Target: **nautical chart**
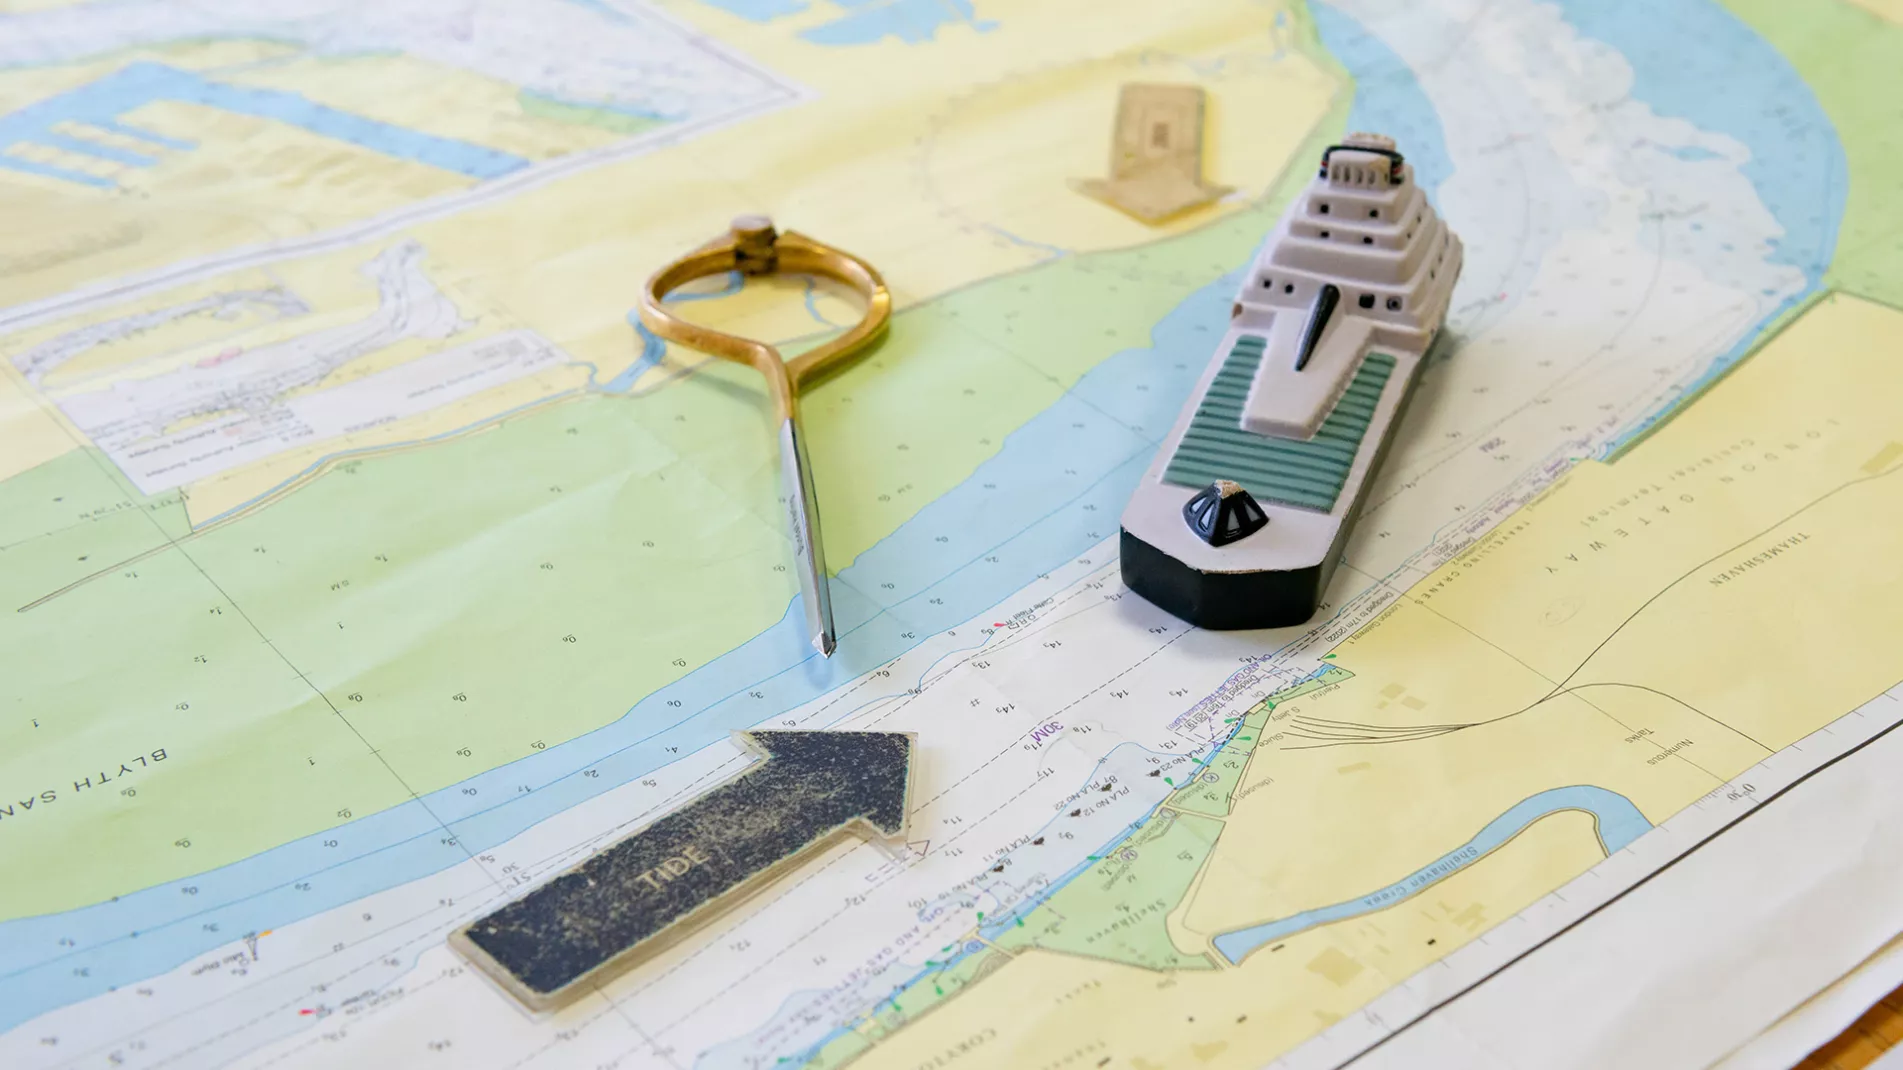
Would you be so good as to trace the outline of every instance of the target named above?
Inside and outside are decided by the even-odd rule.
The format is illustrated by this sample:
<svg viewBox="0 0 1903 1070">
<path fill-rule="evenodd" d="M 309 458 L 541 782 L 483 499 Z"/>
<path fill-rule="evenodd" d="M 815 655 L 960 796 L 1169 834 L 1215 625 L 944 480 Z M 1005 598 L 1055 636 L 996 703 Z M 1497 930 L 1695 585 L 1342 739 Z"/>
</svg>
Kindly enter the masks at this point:
<svg viewBox="0 0 1903 1070">
<path fill-rule="evenodd" d="M 1336 1066 L 1498 956 L 1556 931 L 1568 881 L 1622 887 L 1669 860 L 1690 825 L 1713 823 L 1898 718 L 1903 665 L 1903 429 L 1903 105 L 1881 87 L 1903 63 L 1903 12 L 1886 0 L 1487 1 L 607 0 L 210 4 L 24 0 L 0 13 L 0 1063 L 9 1067 L 438 1065 L 464 1067 Z M 1238 272 L 1325 147 L 1350 129 L 1393 135 L 1468 251 L 1449 325 L 1319 616 L 1305 628 L 1227 634 L 1188 629 L 1119 586 L 1115 519 L 1220 338 Z M 907 849 L 841 844 L 676 947 L 548 1017 L 527 1016 L 450 951 L 448 934 L 746 767 L 730 732 L 754 727 L 915 732 L 918 746 Z M 778 514 L 774 444 L 755 381 L 645 336 L 630 314 L 648 271 L 754 210 L 878 264 L 898 303 L 890 341 L 806 402 L 842 645 L 829 662 L 806 645 Z M 1134 81 L 1205 89 L 1205 176 L 1233 193 L 1156 228 L 1071 188 L 1100 173 L 1120 87 Z M 855 315 L 825 286 L 734 284 L 682 296 L 706 321 L 796 347 Z"/>
</svg>

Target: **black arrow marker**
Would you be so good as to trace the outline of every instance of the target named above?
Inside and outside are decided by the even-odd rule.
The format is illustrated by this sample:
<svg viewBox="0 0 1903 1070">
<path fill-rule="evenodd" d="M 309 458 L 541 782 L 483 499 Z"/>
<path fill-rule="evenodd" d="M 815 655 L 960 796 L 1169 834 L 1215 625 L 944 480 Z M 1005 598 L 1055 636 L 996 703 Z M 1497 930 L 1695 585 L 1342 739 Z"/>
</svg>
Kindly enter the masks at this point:
<svg viewBox="0 0 1903 1070">
<path fill-rule="evenodd" d="M 909 798 L 913 737 L 906 733 L 802 731 L 735 732 L 736 738 L 766 760 L 489 915 L 452 934 L 450 944 L 528 1006 L 539 1011 L 557 1005 L 591 981 L 666 947 L 691 927 L 756 892 L 804 856 L 849 829 L 902 843 Z"/>
</svg>

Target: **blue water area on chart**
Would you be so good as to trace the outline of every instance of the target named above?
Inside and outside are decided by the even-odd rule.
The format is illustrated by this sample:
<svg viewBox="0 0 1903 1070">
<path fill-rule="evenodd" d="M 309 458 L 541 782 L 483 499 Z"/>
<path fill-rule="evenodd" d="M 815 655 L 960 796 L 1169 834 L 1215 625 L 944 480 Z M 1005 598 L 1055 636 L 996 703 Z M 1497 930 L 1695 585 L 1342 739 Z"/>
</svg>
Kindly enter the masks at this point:
<svg viewBox="0 0 1903 1070">
<path fill-rule="evenodd" d="M 1439 186 L 1454 172 L 1439 114 L 1403 59 L 1354 18 L 1324 3 L 1313 3 L 1309 8 L 1322 44 L 1355 76 L 1355 94 L 1346 126 L 1349 131 L 1375 131 L 1393 137 L 1414 169 L 1415 181 L 1432 200 Z"/>
<path fill-rule="evenodd" d="M 1699 162 L 1723 158 L 1720 154 L 1697 145 L 1668 146 L 1661 146 L 1661 150 L 1680 160 L 1688 162 Z"/>
<path fill-rule="evenodd" d="M 150 167 L 167 151 L 187 151 L 195 146 L 189 141 L 156 134 L 121 120 L 122 115 L 154 102 L 183 102 L 276 121 L 386 155 L 481 179 L 498 177 L 528 166 L 528 159 L 469 142 L 423 133 L 322 105 L 294 92 L 221 83 L 178 68 L 145 61 L 133 63 L 109 75 L 0 116 L 0 166 L 100 188 L 116 188 L 116 181 L 75 167 L 30 160 L 4 152 L 9 148 L 39 145 L 123 167 Z M 110 145 L 55 129 L 63 124 L 93 127 L 138 140 L 153 147 L 150 151 Z"/>
<path fill-rule="evenodd" d="M 840 6 L 850 8 L 850 13 L 802 33 L 804 39 L 820 44 L 842 46 L 869 44 L 891 36 L 910 44 L 919 44 L 931 41 L 941 26 L 960 23 L 969 25 L 982 32 L 995 27 L 995 21 L 978 19 L 971 0 L 835 0 Z"/>
<path fill-rule="evenodd" d="M 1634 69 L 1631 95 L 1661 115 L 1684 119 L 1705 130 L 1725 134 L 1745 144 L 1750 156 L 1740 169 L 1784 231 L 1767 259 L 1801 269 L 1809 287 L 1779 304 L 1757 327 L 1761 330 L 1814 293 L 1833 259 L 1848 193 L 1848 167 L 1839 134 L 1808 84 L 1777 49 L 1714 0 L 1675 0 L 1669 3 L 1642 3 L 1637 0 L 1558 0 L 1565 17 L 1584 34 L 1616 49 Z M 1733 366 L 1758 341 L 1755 329 L 1681 392 L 1688 397 Z M 1654 425 L 1661 412 L 1638 423 L 1607 448 L 1614 448 Z"/>
<path fill-rule="evenodd" d="M 641 376 L 649 370 L 660 365 L 666 354 L 666 342 L 641 323 L 637 313 L 630 312 L 627 317 L 641 346 L 640 355 L 628 367 L 600 387 L 606 391 L 616 393 L 625 393 L 632 389 Z"/>
<path fill-rule="evenodd" d="M 660 364 L 666 353 L 666 343 L 640 321 L 638 310 L 632 309 L 625 315 L 641 346 L 641 352 L 635 361 L 609 381 L 598 385 L 608 392 L 627 393 L 644 373 Z M 697 292 L 677 292 L 666 297 L 665 303 L 672 304 L 718 298 L 738 293 L 744 282 L 739 271 L 727 272 L 724 285 L 719 291 Z"/>
<path fill-rule="evenodd" d="M 1558 0 L 1565 17 L 1585 35 L 1611 46 L 1631 65 L 1635 76 L 1630 94 L 1658 114 L 1684 119 L 1704 130 L 1728 135 L 1749 147 L 1750 156 L 1741 169 L 1785 232 L 1770 260 L 1801 268 L 1814 285 L 1831 262 L 1848 192 L 1848 165 L 1836 130 L 1808 84 L 1776 48 L 1714 0 L 1679 0 L 1666 4 L 1624 0 Z"/>
<path fill-rule="evenodd" d="M 1608 854 L 1622 849 L 1653 826 L 1625 796 L 1595 786 L 1583 785 L 1551 789 L 1527 798 L 1493 820 L 1465 844 L 1401 880 L 1356 899 L 1296 914 L 1290 917 L 1217 935 L 1212 943 L 1232 963 L 1238 963 L 1253 950 L 1311 928 L 1382 910 L 1401 902 L 1474 864 L 1539 820 L 1561 811 L 1583 811 L 1594 816 L 1601 845 Z"/>
<path fill-rule="evenodd" d="M 806 10 L 809 5 L 808 0 L 701 0 L 710 6 L 756 22 L 764 22 Z"/>
<path fill-rule="evenodd" d="M 846 9 L 844 14 L 801 33 L 803 39 L 827 46 L 850 46 L 870 44 L 891 36 L 909 44 L 922 44 L 932 41 L 940 27 L 952 24 L 967 24 L 982 32 L 995 27 L 996 21 L 978 18 L 972 0 L 831 0 L 833 6 Z M 806 11 L 811 7 L 810 0 L 701 0 L 711 6 L 758 23 Z"/>
<path fill-rule="evenodd" d="M 625 393 L 631 389 L 645 372 L 660 365 L 666 354 L 666 343 L 642 323 L 637 309 L 626 313 L 627 321 L 635 332 L 641 350 L 635 361 L 609 381 L 595 385 L 608 392 Z M 743 283 L 739 272 L 729 272 L 723 289 L 711 292 L 677 292 L 666 297 L 667 304 L 704 300 L 732 295 L 739 291 Z M 810 277 L 805 283 L 803 299 L 806 309 L 816 324 L 828 328 L 846 327 L 851 325 L 835 323 L 827 319 L 817 307 L 818 288 Z"/>
</svg>

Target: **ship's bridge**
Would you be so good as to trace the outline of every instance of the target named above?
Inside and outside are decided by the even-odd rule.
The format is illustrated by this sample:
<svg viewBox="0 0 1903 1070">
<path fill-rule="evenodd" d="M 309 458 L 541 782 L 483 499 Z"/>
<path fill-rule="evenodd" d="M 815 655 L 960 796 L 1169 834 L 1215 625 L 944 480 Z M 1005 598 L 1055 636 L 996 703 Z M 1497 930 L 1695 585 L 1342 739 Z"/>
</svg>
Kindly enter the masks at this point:
<svg viewBox="0 0 1903 1070">
<path fill-rule="evenodd" d="M 1423 352 L 1442 323 L 1460 265 L 1460 244 L 1429 204 L 1410 167 L 1389 138 L 1356 133 L 1324 151 L 1316 177 L 1268 240 L 1236 305 L 1233 329 L 1262 345 L 1237 422 L 1241 431 L 1302 441 L 1314 438 L 1362 368 L 1362 359 L 1373 347 L 1393 352 Z"/>
</svg>

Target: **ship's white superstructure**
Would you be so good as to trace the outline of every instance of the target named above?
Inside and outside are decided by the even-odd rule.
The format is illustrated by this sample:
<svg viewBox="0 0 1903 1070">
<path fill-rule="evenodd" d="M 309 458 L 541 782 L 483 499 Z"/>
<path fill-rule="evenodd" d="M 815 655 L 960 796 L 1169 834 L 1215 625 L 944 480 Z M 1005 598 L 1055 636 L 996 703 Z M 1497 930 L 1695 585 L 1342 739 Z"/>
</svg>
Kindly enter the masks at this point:
<svg viewBox="0 0 1903 1070">
<path fill-rule="evenodd" d="M 1206 627 L 1254 627 L 1296 623 L 1312 614 L 1373 469 L 1428 349 L 1443 323 L 1462 261 L 1461 243 L 1434 211 L 1390 138 L 1357 133 L 1324 153 L 1318 175 L 1277 224 L 1240 288 L 1224 342 L 1123 516 L 1123 570 L 1129 586 L 1179 615 Z M 1246 507 L 1216 520 L 1204 506 L 1217 501 L 1258 502 L 1267 525 L 1245 523 Z M 1232 488 L 1206 498 L 1217 479 L 1248 492 L 1238 498 Z"/>
</svg>

